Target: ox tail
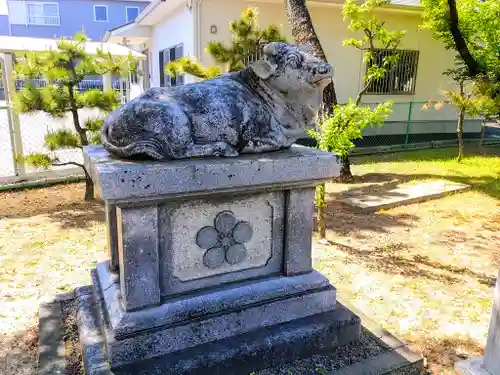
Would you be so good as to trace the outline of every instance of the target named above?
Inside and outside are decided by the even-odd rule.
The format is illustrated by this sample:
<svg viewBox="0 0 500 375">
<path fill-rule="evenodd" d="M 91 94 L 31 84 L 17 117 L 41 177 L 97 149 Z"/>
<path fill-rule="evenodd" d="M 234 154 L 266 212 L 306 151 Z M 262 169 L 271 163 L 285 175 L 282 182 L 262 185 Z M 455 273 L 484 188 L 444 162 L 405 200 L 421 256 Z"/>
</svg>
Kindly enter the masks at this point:
<svg viewBox="0 0 500 375">
<path fill-rule="evenodd" d="M 155 133 L 143 131 L 139 140 L 133 141 L 126 145 L 118 145 L 114 144 L 110 135 L 110 124 L 105 120 L 102 127 L 101 140 L 103 145 L 108 152 L 115 156 L 122 158 L 130 158 L 143 156 L 147 156 L 156 160 L 161 160 L 170 159 L 171 154 L 167 148 L 158 138 Z"/>
</svg>

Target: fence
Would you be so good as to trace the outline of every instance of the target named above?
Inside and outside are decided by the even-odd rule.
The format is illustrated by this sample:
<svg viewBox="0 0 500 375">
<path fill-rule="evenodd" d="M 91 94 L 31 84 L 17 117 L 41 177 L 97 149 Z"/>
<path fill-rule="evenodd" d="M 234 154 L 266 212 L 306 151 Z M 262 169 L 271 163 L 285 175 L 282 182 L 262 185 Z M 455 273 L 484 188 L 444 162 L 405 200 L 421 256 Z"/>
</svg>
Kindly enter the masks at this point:
<svg viewBox="0 0 500 375">
<path fill-rule="evenodd" d="M 363 139 L 355 140 L 358 149 L 382 146 L 402 145 L 404 147 L 410 147 L 410 145 L 424 142 L 456 139 L 457 112 L 451 104 L 435 103 L 429 105 L 425 102 L 398 102 L 393 105 L 393 112 L 382 127 L 366 128 L 363 132 Z M 24 156 L 31 153 L 48 152 L 44 144 L 44 137 L 47 132 L 63 128 L 73 129 L 72 119 L 68 116 L 61 119 L 55 119 L 44 113 L 40 112 L 35 114 L 20 114 L 20 129 Z M 15 172 L 12 141 L 13 137 L 9 132 L 9 108 L 0 106 L 0 179 L 15 176 Z M 464 125 L 464 138 L 474 139 L 481 136 L 481 121 L 477 118 L 467 118 Z M 62 162 L 69 161 L 82 162 L 81 150 L 76 149 L 56 151 L 56 155 Z M 86 109 L 79 112 L 82 120 L 89 117 L 97 117 L 99 112 Z M 28 176 L 41 170 L 26 166 Z M 59 171 L 65 167 L 53 167 L 49 171 Z M 300 143 L 311 145 L 311 140 L 304 139 Z M 376 103 L 367 103 L 367 105 L 375 107 Z"/>
</svg>

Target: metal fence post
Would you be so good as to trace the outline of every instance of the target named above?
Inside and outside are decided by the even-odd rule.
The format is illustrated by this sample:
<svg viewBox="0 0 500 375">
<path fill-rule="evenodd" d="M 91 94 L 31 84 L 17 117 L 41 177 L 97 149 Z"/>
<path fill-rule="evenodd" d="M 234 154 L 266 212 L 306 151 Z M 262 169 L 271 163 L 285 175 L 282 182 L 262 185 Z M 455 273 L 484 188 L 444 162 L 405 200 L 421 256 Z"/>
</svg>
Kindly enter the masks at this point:
<svg viewBox="0 0 500 375">
<path fill-rule="evenodd" d="M 411 126 L 412 113 L 413 101 L 409 102 L 408 116 L 407 121 L 406 131 L 404 147 L 407 148 L 409 141 L 409 134 Z"/>
<path fill-rule="evenodd" d="M 26 176 L 23 147 L 19 114 L 13 106 L 12 99 L 16 92 L 15 79 L 13 72 L 13 58 L 12 54 L 6 53 L 3 56 L 3 78 L 5 98 L 6 103 L 9 108 L 8 111 L 8 118 L 11 135 L 11 140 L 13 148 L 14 163 L 16 176 L 23 180 Z"/>
</svg>

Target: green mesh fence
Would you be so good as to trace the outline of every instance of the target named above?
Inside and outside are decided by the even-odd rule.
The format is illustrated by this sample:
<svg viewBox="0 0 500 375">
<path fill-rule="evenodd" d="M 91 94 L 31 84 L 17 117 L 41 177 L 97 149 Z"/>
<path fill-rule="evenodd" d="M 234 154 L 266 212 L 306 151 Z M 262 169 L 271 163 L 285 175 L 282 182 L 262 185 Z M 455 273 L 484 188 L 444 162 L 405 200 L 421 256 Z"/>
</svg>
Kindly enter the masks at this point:
<svg viewBox="0 0 500 375">
<path fill-rule="evenodd" d="M 363 138 L 353 141 L 357 148 L 388 146 L 399 146 L 403 148 L 410 148 L 414 145 L 433 142 L 443 143 L 456 141 L 456 132 L 458 117 L 456 107 L 451 104 L 442 102 L 395 102 L 392 107 L 392 113 L 382 126 L 363 129 Z M 481 118 L 467 117 L 464 122 L 464 139 L 480 139 L 482 126 Z M 308 138 L 298 141 L 302 145 L 314 146 L 314 141 Z M 373 108 L 380 103 L 374 102 L 363 104 Z"/>
</svg>

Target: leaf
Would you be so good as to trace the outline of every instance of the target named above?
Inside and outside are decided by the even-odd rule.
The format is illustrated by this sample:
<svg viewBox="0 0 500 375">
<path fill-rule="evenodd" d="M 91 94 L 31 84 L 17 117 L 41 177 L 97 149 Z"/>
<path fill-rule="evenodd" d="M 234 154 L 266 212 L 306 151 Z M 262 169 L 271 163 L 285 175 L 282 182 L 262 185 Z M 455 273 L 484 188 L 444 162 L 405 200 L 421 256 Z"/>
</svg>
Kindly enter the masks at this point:
<svg viewBox="0 0 500 375">
<path fill-rule="evenodd" d="M 24 162 L 30 165 L 32 165 L 39 168 L 40 167 L 46 169 L 48 169 L 53 163 L 57 162 L 57 160 L 52 158 L 45 154 L 33 153 L 34 154 L 29 154 L 27 155 L 23 158 Z"/>
<path fill-rule="evenodd" d="M 79 135 L 66 129 L 59 130 L 47 133 L 44 138 L 46 146 L 49 150 L 53 151 L 57 149 L 74 148 L 81 147 L 81 141 Z"/>
</svg>

